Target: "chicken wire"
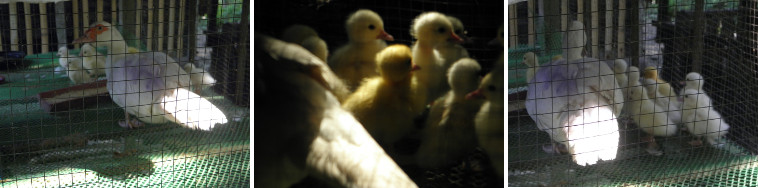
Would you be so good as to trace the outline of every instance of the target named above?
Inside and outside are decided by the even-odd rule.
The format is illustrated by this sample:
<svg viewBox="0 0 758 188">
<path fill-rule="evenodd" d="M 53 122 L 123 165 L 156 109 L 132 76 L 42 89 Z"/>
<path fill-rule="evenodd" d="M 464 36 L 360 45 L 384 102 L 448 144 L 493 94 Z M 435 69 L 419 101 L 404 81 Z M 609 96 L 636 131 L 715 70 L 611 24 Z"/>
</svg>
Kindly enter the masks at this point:
<svg viewBox="0 0 758 188">
<path fill-rule="evenodd" d="M 415 42 L 410 34 L 410 29 L 413 19 L 423 12 L 434 11 L 459 18 L 463 24 L 469 38 L 472 42 L 462 44 L 472 58 L 478 61 L 482 68 L 480 76 L 492 71 L 494 61 L 503 51 L 502 47 L 486 44 L 497 35 L 497 29 L 504 23 L 502 18 L 504 1 L 495 0 L 475 1 L 429 0 L 391 1 L 361 1 L 339 0 L 316 1 L 312 0 L 257 1 L 256 8 L 255 32 L 278 38 L 286 27 L 295 24 L 302 24 L 313 28 L 328 45 L 330 54 L 348 42 L 344 24 L 348 15 L 362 8 L 369 9 L 380 15 L 384 23 L 384 30 L 394 37 L 395 41 L 387 41 L 388 45 L 395 44 L 404 44 L 410 46 Z M 432 169 L 424 169 L 412 164 L 398 164 L 419 187 L 502 187 L 503 179 L 498 177 L 492 168 L 485 152 L 480 148 L 457 161 L 453 165 Z M 401 154 L 413 154 L 419 146 L 420 140 L 412 136 L 400 141 L 396 146 Z M 312 177 L 308 177 L 292 187 L 327 187 L 330 186 Z M 418 126 L 422 125 L 424 121 L 417 121 Z M 426 119 L 423 115 L 419 120 Z"/>
<path fill-rule="evenodd" d="M 213 50 L 233 48 L 249 51 L 249 40 L 240 37 L 244 31 L 231 31 L 215 28 L 209 31 L 206 25 L 236 24 L 249 26 L 248 11 L 242 9 L 249 6 L 250 1 L 221 1 L 201 8 L 196 0 L 146 0 L 138 1 L 77 0 L 52 3 L 28 3 L 0 4 L 0 34 L 2 50 L 0 73 L 5 79 L 0 84 L 0 171 L 1 187 L 111 187 L 247 187 L 250 183 L 249 165 L 250 157 L 250 122 L 249 98 L 239 97 L 250 93 L 249 88 L 225 89 L 231 85 L 249 84 L 249 56 L 239 55 L 232 57 L 212 54 Z M 129 45 L 143 51 L 160 51 L 169 54 L 181 65 L 193 64 L 201 69 L 200 74 L 212 74 L 216 79 L 215 85 L 206 84 L 197 94 L 209 101 L 225 114 L 228 123 L 218 125 L 211 131 L 192 130 L 173 123 L 150 124 L 134 129 L 122 129 L 117 122 L 124 119 L 124 109 L 115 104 L 107 95 L 89 102 L 66 102 L 73 106 L 83 106 L 49 111 L 41 106 L 38 94 L 58 89 L 76 86 L 61 69 L 56 53 L 59 46 L 67 46 L 72 54 L 78 54 L 80 45 L 74 45 L 70 42 L 81 36 L 88 26 L 97 20 L 108 21 L 124 35 Z M 15 51 L 27 55 L 21 59 L 12 58 L 8 51 Z M 229 36 L 221 39 L 209 39 L 205 33 Z M 218 43 L 212 40 L 230 40 L 226 38 L 238 38 L 233 42 Z M 245 80 L 240 82 L 234 73 L 240 73 Z M 175 44 L 168 44 L 168 38 L 173 38 Z M 163 28 L 162 33 L 157 32 L 160 24 Z M 158 46 L 157 40 L 163 40 L 162 46 Z M 148 40 L 153 40 L 150 46 L 146 45 Z M 136 29 L 143 33 L 137 36 Z M 73 25 L 76 19 L 78 29 Z"/>
<path fill-rule="evenodd" d="M 622 57 L 629 65 L 638 67 L 642 72 L 648 65 L 658 68 L 660 77 L 669 82 L 677 93 L 683 86 L 678 81 L 683 81 L 687 73 L 697 70 L 705 79 L 704 89 L 711 98 L 713 106 L 731 127 L 726 137 L 726 145 L 720 149 L 705 145 L 696 147 L 687 144 L 693 137 L 684 130 L 671 137 L 655 137 L 664 154 L 660 156 L 654 156 L 645 151 L 646 142 L 640 139 L 645 135 L 629 117 L 618 118 L 620 136 L 619 149 L 615 160 L 584 167 L 575 164 L 569 155 L 548 154 L 542 149 L 553 141 L 544 131 L 539 130 L 527 112 L 515 104 L 524 102 L 526 94 L 525 81 L 514 84 L 511 80 L 524 79 L 527 66 L 523 64 L 523 54 L 529 50 L 509 51 L 509 104 L 515 108 L 509 108 L 508 143 L 508 186 L 750 186 L 756 186 L 755 172 L 757 165 L 755 155 L 757 151 L 756 143 L 755 112 L 756 107 L 755 62 L 755 2 L 726 0 L 703 1 L 702 18 L 698 18 L 696 1 L 675 1 L 626 1 L 625 42 L 618 45 L 618 30 L 613 30 L 612 41 L 605 41 L 605 28 L 618 28 L 619 1 L 601 1 L 598 6 L 599 26 L 598 38 L 590 35 L 592 11 L 588 1 L 584 1 L 585 30 L 589 39 L 584 51 L 589 51 L 592 46 L 592 40 L 598 40 L 599 54 L 586 53 L 603 61 L 606 57 L 603 44 L 610 43 L 614 50 L 621 46 L 626 48 Z M 545 49 L 531 50 L 539 56 L 541 64 L 548 62 L 556 53 L 551 51 L 550 46 L 560 46 L 565 40 L 551 38 L 561 34 L 546 34 L 542 32 L 537 35 L 546 35 Z M 534 20 L 538 26 L 548 22 L 538 22 L 553 15 L 547 10 L 544 15 L 534 15 L 540 19 L 529 19 L 525 14 L 508 20 L 517 22 L 520 28 L 526 28 L 526 21 Z M 577 20 L 577 1 L 568 1 L 569 20 Z M 613 23 L 605 23 L 605 3 L 613 3 Z M 514 36 L 520 43 L 524 45 L 526 36 L 521 32 Z M 515 5 L 520 12 L 525 12 L 526 2 Z M 702 51 L 698 51 L 697 41 L 702 41 Z M 701 35 L 694 31 L 699 27 L 703 28 Z M 617 53 L 610 53 L 612 59 L 616 59 Z"/>
</svg>

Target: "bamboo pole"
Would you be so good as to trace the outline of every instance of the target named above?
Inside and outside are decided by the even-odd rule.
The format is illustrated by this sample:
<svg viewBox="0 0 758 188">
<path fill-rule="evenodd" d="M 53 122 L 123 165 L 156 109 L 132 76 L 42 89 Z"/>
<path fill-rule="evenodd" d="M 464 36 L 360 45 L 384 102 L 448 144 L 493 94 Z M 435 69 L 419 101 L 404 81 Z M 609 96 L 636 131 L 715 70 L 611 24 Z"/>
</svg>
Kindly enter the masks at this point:
<svg viewBox="0 0 758 188">
<path fill-rule="evenodd" d="M 617 49 L 617 58 L 624 58 L 625 56 L 625 30 L 626 8 L 626 0 L 619 0 L 619 8 L 618 25 L 617 44 L 618 42 Z"/>
<path fill-rule="evenodd" d="M 103 21 L 104 13 L 104 1 L 102 0 L 96 0 L 96 21 Z"/>
<path fill-rule="evenodd" d="M 599 38 L 599 15 L 598 0 L 591 0 L 591 29 L 591 53 L 593 57 L 600 58 L 596 56 L 598 56 Z"/>
<path fill-rule="evenodd" d="M 704 36 L 703 30 L 705 22 L 703 18 L 704 18 L 704 0 L 695 0 L 695 16 L 693 32 L 694 34 L 692 42 L 693 42 L 693 50 L 691 54 L 693 55 L 692 60 L 692 66 L 693 64 L 692 71 L 695 72 L 701 72 L 703 63 L 703 52 L 704 46 L 703 42 Z"/>
<path fill-rule="evenodd" d="M 528 15 L 527 19 L 528 23 L 527 31 L 528 29 L 528 43 L 530 46 L 534 46 L 536 37 L 534 25 L 535 21 L 534 10 L 535 10 L 534 3 L 535 0 L 528 0 L 527 3 L 528 9 L 527 13 Z"/>
<path fill-rule="evenodd" d="M 11 50 L 14 51 L 18 51 L 19 49 L 18 19 L 17 6 L 17 2 L 13 2 L 9 4 L 10 24 L 10 32 Z"/>
<path fill-rule="evenodd" d="M 135 19 L 135 36 L 140 42 L 141 44 L 141 31 L 142 25 L 141 27 L 142 16 L 141 12 L 142 8 L 142 0 L 136 0 L 136 4 L 135 11 L 136 14 Z"/>
<path fill-rule="evenodd" d="M 508 20 L 510 26 L 509 27 L 509 47 L 515 47 L 517 42 L 517 25 L 515 4 L 513 5 L 509 5 Z"/>
<path fill-rule="evenodd" d="M 584 23 L 584 0 L 577 0 L 577 20 L 583 23 Z"/>
<path fill-rule="evenodd" d="M 176 26 L 174 22 L 177 20 L 175 19 L 176 13 L 176 0 L 169 0 L 169 12 L 168 35 L 167 50 L 172 51 L 174 48 L 175 29 L 175 25 Z"/>
<path fill-rule="evenodd" d="M 65 2 L 56 2 L 55 4 L 55 8 L 56 16 L 55 14 L 56 27 L 56 31 L 58 42 L 58 47 L 60 47 L 65 46 L 68 42 L 67 43 L 67 38 L 66 31 L 67 33 L 65 14 L 66 9 L 65 8 Z M 78 37 L 76 33 L 75 32 L 75 37 Z"/>
<path fill-rule="evenodd" d="M 164 14 L 165 5 L 164 0 L 158 0 L 158 20 L 157 22 L 158 26 L 156 38 L 157 38 L 157 51 L 162 51 L 163 49 L 163 43 L 165 39 L 164 32 L 165 17 Z"/>
<path fill-rule="evenodd" d="M 606 5 L 605 7 L 606 11 L 605 24 L 605 34 L 604 49 L 604 53 L 610 53 L 611 53 L 613 49 L 612 44 L 613 36 L 613 10 L 612 12 L 613 6 L 613 2 L 615 1 L 606 1 Z M 610 54 L 606 54 L 605 56 L 607 57 L 611 57 Z"/>
<path fill-rule="evenodd" d="M 30 54 L 34 53 L 33 48 L 33 38 L 32 27 L 33 29 L 31 18 L 31 7 L 29 3 L 23 3 L 24 14 L 25 20 L 25 24 L 26 42 L 25 44 L 27 48 L 26 54 Z"/>
<path fill-rule="evenodd" d="M 152 48 L 152 43 L 154 39 L 153 30 L 153 21 L 154 7 L 153 0 L 149 0 L 147 1 L 148 11 L 148 18 L 147 23 L 148 21 L 146 34 L 147 38 L 147 47 L 148 51 L 152 51 L 153 47 Z"/>
<path fill-rule="evenodd" d="M 47 10 L 46 3 L 41 3 L 37 5 L 39 5 L 40 16 L 40 20 L 41 40 L 41 53 L 45 53 L 49 51 L 49 33 L 48 29 Z"/>
<path fill-rule="evenodd" d="M 83 20 L 83 30 L 90 26 L 89 8 L 88 3 L 89 0 L 82 0 L 82 4 Z"/>
<path fill-rule="evenodd" d="M 84 33 L 80 33 L 79 30 L 79 9 L 79 5 L 78 0 L 73 0 L 72 3 L 73 20 L 74 30 L 74 38 L 75 38 L 82 35 Z M 74 47 L 77 48 L 79 47 L 79 44 L 75 44 Z"/>
<path fill-rule="evenodd" d="M 180 0 L 179 11 L 179 20 L 177 48 L 179 49 L 177 52 L 177 57 L 181 58 L 183 55 L 183 53 L 186 48 L 182 45 L 185 38 L 183 35 L 183 32 L 185 28 L 185 23 L 184 25 L 185 20 L 187 20 L 185 16 L 185 10 L 187 7 L 186 0 Z M 194 16 L 193 19 L 189 20 L 190 22 L 194 21 Z M 194 8 L 196 7 L 191 7 Z M 191 59 L 190 62 L 192 61 Z"/>
<path fill-rule="evenodd" d="M 565 31 L 568 29 L 568 25 L 569 21 L 568 16 L 569 12 L 568 11 L 569 1 L 567 0 L 561 0 L 560 12 L 561 16 L 561 31 Z"/>
<path fill-rule="evenodd" d="M 123 25 L 124 24 L 119 21 L 118 20 L 118 11 L 117 7 L 118 3 L 117 0 L 111 0 L 111 23 L 119 23 L 119 25 Z"/>
</svg>

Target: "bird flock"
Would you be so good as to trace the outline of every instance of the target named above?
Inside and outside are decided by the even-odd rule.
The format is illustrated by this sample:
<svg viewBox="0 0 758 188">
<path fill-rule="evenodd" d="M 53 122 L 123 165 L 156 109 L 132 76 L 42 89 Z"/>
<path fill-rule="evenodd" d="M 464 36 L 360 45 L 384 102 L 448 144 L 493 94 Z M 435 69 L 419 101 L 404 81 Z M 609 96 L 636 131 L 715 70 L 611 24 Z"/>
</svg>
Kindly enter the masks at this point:
<svg viewBox="0 0 758 188">
<path fill-rule="evenodd" d="M 207 100 L 197 94 L 204 88 L 216 82 L 209 74 L 188 62 L 183 68 L 172 58 L 163 52 L 144 52 L 132 47 L 127 46 L 120 32 L 109 23 L 100 21 L 92 24 L 82 37 L 76 39 L 73 44 L 83 44 L 78 55 L 69 53 L 69 48 L 64 46 L 58 49 L 59 63 L 73 83 L 78 84 L 92 82 L 103 77 L 108 80 L 107 89 L 114 103 L 125 109 L 125 120 L 118 122 L 120 126 L 127 128 L 134 128 L 142 126 L 146 123 L 154 124 L 173 122 L 188 128 L 209 131 L 218 124 L 225 124 L 227 120 L 223 112 Z M 97 53 L 96 47 L 103 47 L 107 48 L 107 54 Z"/>
<path fill-rule="evenodd" d="M 398 165 L 414 165 L 428 169 L 452 165 L 481 146 L 487 153 L 497 174 L 503 177 L 504 121 L 504 62 L 502 53 L 492 64 L 495 68 L 482 79 L 480 62 L 471 57 L 462 44 L 466 32 L 460 19 L 437 12 L 423 12 L 410 22 L 410 34 L 416 41 L 411 45 L 386 43 L 396 39 L 386 31 L 382 17 L 372 10 L 360 9 L 348 15 L 345 24 L 348 42 L 330 53 L 326 43 L 313 28 L 298 24 L 287 27 L 281 35 L 281 40 L 256 33 L 256 48 L 262 51 L 255 62 L 260 76 L 256 82 L 256 95 L 266 108 L 256 130 L 255 140 L 274 140 L 273 144 L 256 144 L 263 156 L 256 158 L 256 186 L 271 187 L 286 187 L 309 175 L 339 186 L 354 187 L 417 187 Z M 399 152 L 397 145 L 402 138 L 414 138 L 420 140 L 420 147 L 412 154 Z M 503 25 L 498 30 L 492 31 L 494 44 L 503 46 Z M 286 109 L 271 101 L 287 101 Z M 287 117 L 276 116 L 280 112 L 289 112 Z M 423 119 L 423 125 L 418 122 L 419 118 Z M 290 115 L 299 117 L 293 120 Z M 284 136 L 279 131 L 287 132 Z"/>
<path fill-rule="evenodd" d="M 730 127 L 713 107 L 712 101 L 703 89 L 704 79 L 698 72 L 692 72 L 687 75 L 684 88 L 677 93 L 668 82 L 658 77 L 657 67 L 647 67 L 642 71 L 634 66 L 630 66 L 622 59 L 607 58 L 603 60 L 583 56 L 582 51 L 587 42 L 583 23 L 574 20 L 565 34 L 564 57 L 555 58 L 541 66 L 535 53 L 529 52 L 524 55 L 524 63 L 528 66 L 527 73 L 528 87 L 526 105 L 527 111 L 539 129 L 549 134 L 553 143 L 542 147 L 548 153 L 570 154 L 575 163 L 582 166 L 595 164 L 599 161 L 615 160 L 619 143 L 619 119 L 630 118 L 645 135 L 641 138 L 643 142 L 647 143 L 645 149 L 649 154 L 658 156 L 664 154 L 654 138 L 675 136 L 683 129 L 695 138 L 688 143 L 696 147 L 704 144 L 700 139 L 705 138 L 707 145 L 719 148 L 723 147 L 722 137 L 726 135 Z"/>
</svg>

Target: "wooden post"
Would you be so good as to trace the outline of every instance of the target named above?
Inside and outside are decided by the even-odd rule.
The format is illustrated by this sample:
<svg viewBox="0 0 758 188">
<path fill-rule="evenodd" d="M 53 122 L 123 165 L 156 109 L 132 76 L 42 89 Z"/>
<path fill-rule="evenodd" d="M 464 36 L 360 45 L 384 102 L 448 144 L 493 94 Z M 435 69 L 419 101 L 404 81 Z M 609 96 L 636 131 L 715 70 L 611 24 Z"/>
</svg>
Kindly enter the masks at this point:
<svg viewBox="0 0 758 188">
<path fill-rule="evenodd" d="M 58 47 L 66 46 L 67 42 L 66 28 L 65 3 L 66 2 L 56 2 L 55 4 L 55 8 L 56 16 L 55 14 L 56 27 L 56 31 L 58 42 Z M 74 33 L 74 38 L 78 37 L 78 34 Z"/>
<path fill-rule="evenodd" d="M 606 3 L 605 9 L 606 14 L 605 21 L 605 34 L 604 49 L 604 53 L 611 53 L 613 49 L 612 45 L 613 41 L 613 10 L 613 2 L 615 1 L 605 1 Z M 607 54 L 604 56 L 608 57 L 612 58 L 611 54 Z"/>
<path fill-rule="evenodd" d="M 142 18 L 142 13 L 141 15 L 142 7 L 142 0 L 136 0 L 135 11 L 134 22 L 135 20 L 135 37 L 140 41 L 140 45 L 142 43 L 141 40 L 141 32 L 142 24 L 141 26 Z"/>
<path fill-rule="evenodd" d="M 617 44 L 618 42 L 617 49 L 617 58 L 624 58 L 625 56 L 625 30 L 626 8 L 626 0 L 619 0 L 619 8 L 618 25 Z"/>
<path fill-rule="evenodd" d="M 177 50 L 177 57 L 181 58 L 183 56 L 183 52 L 187 49 L 183 45 L 183 40 L 185 39 L 183 33 L 185 29 L 185 21 L 192 22 L 194 22 L 194 17 L 191 18 L 193 19 L 187 19 L 185 13 L 185 9 L 188 9 L 187 5 L 186 0 L 180 0 L 179 11 L 179 22 L 178 31 Z M 192 62 L 191 58 L 189 61 Z M 190 38 L 191 37 L 186 37 L 186 38 Z"/>
<path fill-rule="evenodd" d="M 30 54 L 34 53 L 33 48 L 33 38 L 32 27 L 33 29 L 31 18 L 31 8 L 29 3 L 23 3 L 25 22 L 26 44 L 27 49 L 26 54 Z"/>
<path fill-rule="evenodd" d="M 591 0 L 591 5 L 590 3 L 591 11 L 591 23 L 590 27 L 591 31 L 591 48 L 590 46 L 592 56 L 597 58 L 601 58 L 602 57 L 598 57 L 599 31 L 599 19 L 598 0 Z"/>
<path fill-rule="evenodd" d="M 46 3 L 39 3 L 38 6 L 39 6 L 40 18 L 41 41 L 41 53 L 45 53 L 49 51 L 49 33 L 48 29 L 47 10 Z"/>
<path fill-rule="evenodd" d="M 103 21 L 104 13 L 104 1 L 102 0 L 96 0 L 96 21 Z"/>
<path fill-rule="evenodd" d="M 692 56 L 692 66 L 693 64 L 692 71 L 695 72 L 701 72 L 703 62 L 702 58 L 703 52 L 703 30 L 705 22 L 703 18 L 704 18 L 704 0 L 695 0 L 695 9 L 694 32 L 693 30 L 694 35 L 692 40 L 693 44 L 693 51 L 691 52 Z"/>
<path fill-rule="evenodd" d="M 72 3 L 73 20 L 74 30 L 74 38 L 76 38 L 79 36 L 83 35 L 83 33 L 80 33 L 79 30 L 80 29 L 79 22 L 79 9 L 78 0 L 73 0 Z M 74 47 L 75 48 L 79 48 L 79 44 L 75 44 Z"/>
<path fill-rule="evenodd" d="M 528 9 L 527 13 L 528 15 L 527 19 L 528 23 L 528 43 L 531 47 L 535 45 L 535 36 L 536 38 L 534 25 L 535 21 L 535 17 L 534 10 L 535 10 L 534 3 L 535 0 L 528 0 L 527 3 Z"/>
<path fill-rule="evenodd" d="M 163 41 L 166 39 L 164 33 L 165 16 L 164 15 L 165 4 L 164 0 L 158 0 L 158 20 L 157 22 L 158 26 L 156 38 L 157 38 L 157 51 L 162 51 L 163 49 Z"/>
<path fill-rule="evenodd" d="M 167 50 L 170 51 L 174 49 L 174 39 L 176 36 L 175 26 L 176 18 L 175 20 L 176 12 L 176 1 L 178 0 L 169 0 L 169 12 L 168 35 Z"/>
<path fill-rule="evenodd" d="M 509 6 L 509 10 L 508 14 L 509 14 L 508 18 L 509 26 L 509 37 L 508 41 L 511 48 L 515 47 L 517 43 L 517 27 L 516 8 L 516 4 L 512 4 L 514 5 L 507 5 Z"/>
<path fill-rule="evenodd" d="M 187 40 L 187 51 L 190 62 L 194 62 L 195 57 L 197 48 L 197 31 L 196 27 L 198 11 L 198 0 L 188 0 L 187 4 L 186 2 L 188 13 L 188 18 L 184 18 L 187 20 L 188 35 Z"/>
<path fill-rule="evenodd" d="M 148 51 L 152 51 L 153 47 L 152 48 L 152 43 L 154 39 L 153 30 L 153 19 L 154 7 L 153 0 L 148 0 L 147 3 L 148 9 L 147 32 L 146 37 L 147 35 L 147 43 L 146 41 Z"/>
</svg>

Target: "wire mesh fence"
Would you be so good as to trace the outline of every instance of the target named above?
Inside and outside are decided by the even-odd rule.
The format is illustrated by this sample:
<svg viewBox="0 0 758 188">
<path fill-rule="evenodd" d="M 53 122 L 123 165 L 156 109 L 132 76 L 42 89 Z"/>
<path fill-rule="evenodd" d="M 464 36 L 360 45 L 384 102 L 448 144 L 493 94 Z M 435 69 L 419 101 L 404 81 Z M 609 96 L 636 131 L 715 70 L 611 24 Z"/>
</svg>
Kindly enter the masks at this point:
<svg viewBox="0 0 758 188">
<path fill-rule="evenodd" d="M 535 1 L 508 5 L 511 11 L 516 10 L 515 14 L 509 14 L 509 68 L 508 185 L 513 186 L 754 186 L 755 182 L 751 180 L 755 166 L 755 101 L 752 97 L 758 89 L 755 84 L 755 43 L 754 33 L 755 3 L 747 1 L 595 1 L 574 0 L 564 1 Z M 563 82 L 588 83 L 607 75 L 617 79 L 619 74 L 613 72 L 616 59 L 624 59 L 627 65 L 623 74 L 631 79 L 633 74 L 639 74 L 639 80 L 629 80 L 625 86 L 618 81 L 624 102 L 624 109 L 614 113 L 613 120 L 618 136 L 618 148 L 614 150 L 614 160 L 605 160 L 593 165 L 577 165 L 572 158 L 583 154 L 563 147 L 580 147 L 583 138 L 570 135 L 587 134 L 599 137 L 606 135 L 593 133 L 597 128 L 590 128 L 586 115 L 583 123 L 573 123 L 556 117 L 579 118 L 571 115 L 572 105 L 584 105 L 585 110 L 608 108 L 612 102 L 601 105 L 574 103 L 565 99 L 577 96 L 589 96 L 595 92 L 560 93 Z M 691 108 L 684 92 L 691 72 L 698 72 L 702 77 L 702 90 L 711 100 L 705 105 Z M 581 43 L 581 57 L 593 58 L 576 60 L 571 57 L 571 26 L 573 20 L 581 21 L 587 43 Z M 580 76 L 561 78 L 555 76 L 576 73 L 564 68 L 583 62 L 590 63 L 581 66 L 606 66 L 610 72 L 594 72 L 595 77 L 585 78 L 590 72 L 577 71 Z M 671 101 L 679 101 L 677 110 L 659 103 L 661 82 L 644 80 L 654 78 L 666 81 L 674 94 L 666 97 Z M 710 133 L 722 134 L 719 145 L 691 142 L 704 134 L 699 129 L 706 129 Z M 538 69 L 529 83 L 526 78 L 529 68 L 524 57 L 528 51 L 537 55 Z M 654 116 L 670 127 L 664 136 L 645 128 L 654 127 L 653 120 L 644 120 L 662 112 L 667 116 Z M 633 87 L 651 84 L 653 89 L 641 90 L 654 93 L 648 97 L 633 97 Z M 552 124 L 535 120 L 539 115 L 556 116 Z M 716 125 L 695 124 L 707 119 L 719 121 Z M 535 106 L 532 101 L 551 100 L 549 105 Z M 566 133 L 569 141 L 557 139 L 556 133 Z M 700 115 L 686 109 L 709 109 Z M 678 112 L 683 118 L 677 123 L 672 116 Z M 631 66 L 636 66 L 640 72 L 629 72 Z M 647 66 L 654 68 L 658 73 L 646 71 Z M 599 99 L 573 99 L 586 102 Z M 646 108 L 643 101 L 649 101 L 650 107 Z M 555 109 L 549 113 L 543 109 Z M 569 89 L 577 86 L 566 85 Z M 594 147 L 594 143 L 584 147 Z"/>
<path fill-rule="evenodd" d="M 250 184 L 249 165 L 250 158 L 249 61 L 248 53 L 228 53 L 229 49 L 249 51 L 248 31 L 216 26 L 227 25 L 242 28 L 249 26 L 249 1 L 238 0 L 214 2 L 202 7 L 197 0 L 72 0 L 68 1 L 25 1 L 0 4 L 0 36 L 2 56 L 0 60 L 0 138 L 0 177 L 3 187 L 68 187 L 91 186 L 144 187 L 166 186 L 173 187 L 245 187 Z M 221 123 L 209 125 L 208 120 Z M 118 74 L 119 70 L 131 75 Z M 108 36 L 102 35 L 105 29 Z"/>
</svg>

